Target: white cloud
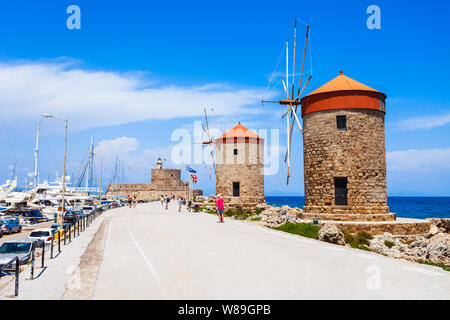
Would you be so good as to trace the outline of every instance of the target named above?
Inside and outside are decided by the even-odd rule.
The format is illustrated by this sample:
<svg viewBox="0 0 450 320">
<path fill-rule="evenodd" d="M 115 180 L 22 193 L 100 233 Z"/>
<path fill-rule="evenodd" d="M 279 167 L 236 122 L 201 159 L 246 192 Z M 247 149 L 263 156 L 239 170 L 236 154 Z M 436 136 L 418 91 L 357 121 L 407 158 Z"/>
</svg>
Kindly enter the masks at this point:
<svg viewBox="0 0 450 320">
<path fill-rule="evenodd" d="M 60 59 L 56 61 L 8 63 L 0 63 L 0 104 L 6 120 L 20 119 L 22 124 L 27 120 L 35 122 L 43 112 L 67 118 L 71 130 L 79 130 L 87 128 L 115 125 L 151 119 L 165 119 L 202 116 L 204 107 L 213 105 L 216 115 L 229 115 L 241 112 L 251 113 L 260 112 L 260 108 L 249 108 L 249 106 L 259 102 L 263 94 L 263 89 L 239 89 L 227 84 L 214 83 L 197 86 L 157 85 L 156 81 L 143 72 L 125 73 L 85 70 L 77 67 L 77 61 Z"/>
<path fill-rule="evenodd" d="M 450 169 L 450 147 L 448 148 L 424 149 L 413 149 L 401 151 L 387 152 L 387 164 L 388 170 L 402 171 L 419 170 L 428 171 L 439 168 L 443 168 Z"/>
<path fill-rule="evenodd" d="M 129 157 L 131 153 L 139 149 L 139 144 L 137 139 L 124 136 L 111 140 L 103 140 L 99 142 L 95 149 L 95 153 L 101 155 L 105 157 L 111 157 L 122 156 Z"/>
<path fill-rule="evenodd" d="M 410 130 L 427 129 L 431 129 L 436 127 L 440 127 L 450 123 L 450 113 L 437 116 L 431 116 L 415 117 L 403 120 L 399 124 L 399 128 L 403 130 Z"/>
<path fill-rule="evenodd" d="M 119 176 L 124 171 L 125 176 L 128 178 L 129 172 L 128 168 L 132 168 L 133 182 L 136 179 L 143 181 L 143 172 L 151 168 L 154 168 L 158 157 L 165 159 L 170 162 L 170 154 L 171 146 L 164 148 L 159 147 L 151 148 L 141 148 L 138 139 L 124 136 L 115 139 L 107 140 L 101 140 L 95 148 L 95 153 L 97 161 L 99 161 L 100 157 L 103 157 L 104 172 L 113 173 L 116 159 L 117 156 L 120 162 L 119 165 Z"/>
</svg>

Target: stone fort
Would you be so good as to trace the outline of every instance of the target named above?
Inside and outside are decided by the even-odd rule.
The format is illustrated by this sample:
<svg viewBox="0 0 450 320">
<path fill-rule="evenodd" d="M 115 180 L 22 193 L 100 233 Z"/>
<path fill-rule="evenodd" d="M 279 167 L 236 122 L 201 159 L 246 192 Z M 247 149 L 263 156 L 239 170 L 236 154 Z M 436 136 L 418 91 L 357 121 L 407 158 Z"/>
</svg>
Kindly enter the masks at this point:
<svg viewBox="0 0 450 320">
<path fill-rule="evenodd" d="M 179 196 L 185 197 L 186 194 L 190 198 L 197 196 L 203 195 L 203 191 L 200 189 L 194 189 L 190 188 L 188 183 L 181 180 L 181 169 L 170 169 L 162 168 L 162 161 L 159 157 L 156 164 L 156 168 L 151 170 L 151 184 L 109 184 L 106 194 L 108 196 L 136 196 L 136 200 L 145 200 L 150 201 L 159 200 L 161 195 L 165 196 L 165 195 L 178 197 Z"/>
</svg>

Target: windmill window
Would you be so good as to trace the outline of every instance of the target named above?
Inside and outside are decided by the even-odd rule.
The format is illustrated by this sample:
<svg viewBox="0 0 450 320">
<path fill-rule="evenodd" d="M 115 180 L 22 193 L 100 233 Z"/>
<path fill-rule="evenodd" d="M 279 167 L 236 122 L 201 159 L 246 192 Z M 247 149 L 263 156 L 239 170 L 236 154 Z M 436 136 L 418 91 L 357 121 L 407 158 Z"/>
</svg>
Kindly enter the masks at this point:
<svg viewBox="0 0 450 320">
<path fill-rule="evenodd" d="M 238 155 L 238 149 L 234 149 L 233 152 L 233 153 L 235 156 Z"/>
<path fill-rule="evenodd" d="M 344 115 L 342 116 L 336 116 L 337 128 L 339 130 L 347 130 L 346 123 L 346 116 Z"/>
<path fill-rule="evenodd" d="M 240 183 L 238 182 L 233 182 L 233 197 L 239 197 L 240 195 Z"/>
</svg>

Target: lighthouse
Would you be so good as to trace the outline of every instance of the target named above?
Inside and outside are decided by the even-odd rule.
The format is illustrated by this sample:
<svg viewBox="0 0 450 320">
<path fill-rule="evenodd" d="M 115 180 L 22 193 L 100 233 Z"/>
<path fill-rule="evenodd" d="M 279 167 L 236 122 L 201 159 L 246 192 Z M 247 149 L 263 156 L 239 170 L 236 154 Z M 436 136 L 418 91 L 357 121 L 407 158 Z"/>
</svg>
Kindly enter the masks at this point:
<svg viewBox="0 0 450 320">
<path fill-rule="evenodd" d="M 390 213 L 387 204 L 385 135 L 385 94 L 350 78 L 341 71 L 339 75 L 301 99 L 303 124 L 304 178 L 305 197 L 304 216 L 320 216 L 328 220 L 381 221 L 395 220 L 395 214 Z"/>
</svg>

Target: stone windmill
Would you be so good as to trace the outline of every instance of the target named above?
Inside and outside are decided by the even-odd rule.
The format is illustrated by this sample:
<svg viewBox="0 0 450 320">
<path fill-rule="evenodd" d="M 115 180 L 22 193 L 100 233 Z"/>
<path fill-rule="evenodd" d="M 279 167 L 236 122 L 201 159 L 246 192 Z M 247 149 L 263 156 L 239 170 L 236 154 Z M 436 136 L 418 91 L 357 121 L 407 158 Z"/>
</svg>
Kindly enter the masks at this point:
<svg viewBox="0 0 450 320">
<path fill-rule="evenodd" d="M 385 103 L 386 95 L 343 74 L 342 69 L 338 76 L 305 96 L 300 97 L 311 78 L 311 75 L 302 88 L 301 85 L 309 27 L 307 27 L 302 69 L 297 95 L 295 97 L 295 39 L 294 43 L 294 56 L 292 84 L 292 92 L 289 96 L 289 70 L 286 62 L 286 82 L 283 83 L 287 98 L 275 102 L 286 106 L 286 113 L 282 116 L 287 118 L 287 140 L 288 183 L 290 174 L 289 166 L 290 149 L 293 126 L 297 123 L 302 134 L 303 145 L 305 199 L 303 217 L 330 220 L 369 221 L 395 221 L 395 214 L 390 213 L 387 205 L 385 131 L 384 121 L 386 110 Z M 303 130 L 297 115 L 297 107 L 301 103 L 301 114 L 303 121 Z M 286 43 L 286 61 L 288 57 Z"/>
</svg>

